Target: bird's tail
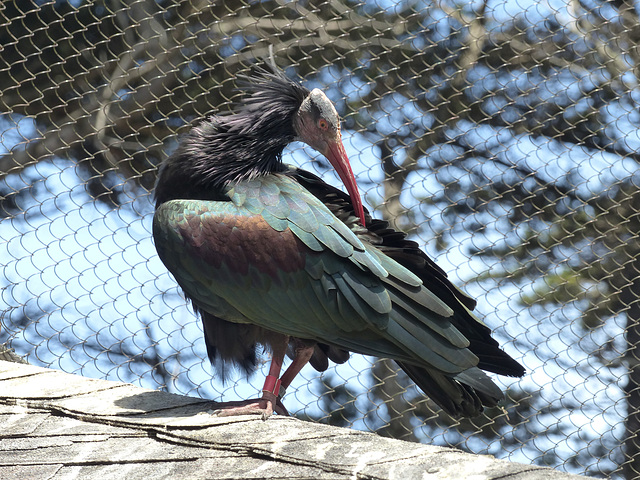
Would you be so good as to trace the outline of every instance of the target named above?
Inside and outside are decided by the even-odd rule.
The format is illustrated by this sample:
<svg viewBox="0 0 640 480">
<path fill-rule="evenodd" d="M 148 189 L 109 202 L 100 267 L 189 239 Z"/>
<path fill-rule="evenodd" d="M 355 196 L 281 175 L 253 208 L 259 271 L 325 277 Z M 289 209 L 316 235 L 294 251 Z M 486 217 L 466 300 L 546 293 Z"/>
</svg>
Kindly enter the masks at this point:
<svg viewBox="0 0 640 480">
<path fill-rule="evenodd" d="M 495 407 L 503 397 L 501 390 L 483 371 L 476 367 L 468 369 L 452 377 L 421 367 L 403 362 L 396 362 L 416 385 L 448 414 L 453 417 L 471 417 L 479 415 L 483 411 L 483 407 Z"/>
</svg>

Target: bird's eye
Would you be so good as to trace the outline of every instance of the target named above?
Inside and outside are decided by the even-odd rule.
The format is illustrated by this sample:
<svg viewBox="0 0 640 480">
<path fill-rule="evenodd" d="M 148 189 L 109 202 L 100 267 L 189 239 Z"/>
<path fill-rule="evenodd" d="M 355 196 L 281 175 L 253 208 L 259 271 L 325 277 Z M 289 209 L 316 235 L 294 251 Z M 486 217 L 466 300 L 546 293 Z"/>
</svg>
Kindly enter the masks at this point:
<svg viewBox="0 0 640 480">
<path fill-rule="evenodd" d="M 327 130 L 329 126 L 328 121 L 322 118 L 320 119 L 319 119 L 317 123 L 318 127 L 322 130 Z"/>
</svg>

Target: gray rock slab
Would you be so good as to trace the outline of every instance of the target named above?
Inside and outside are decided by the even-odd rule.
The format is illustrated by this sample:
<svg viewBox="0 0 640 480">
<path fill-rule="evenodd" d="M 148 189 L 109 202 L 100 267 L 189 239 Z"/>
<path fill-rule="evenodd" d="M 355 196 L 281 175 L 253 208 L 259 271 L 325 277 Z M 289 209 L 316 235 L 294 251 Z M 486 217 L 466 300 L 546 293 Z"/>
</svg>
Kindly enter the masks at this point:
<svg viewBox="0 0 640 480">
<path fill-rule="evenodd" d="M 500 460 L 488 456 L 472 455 L 455 449 L 410 443 L 381 437 L 368 433 L 275 416 L 266 421 L 257 416 L 219 418 L 212 415 L 217 403 L 199 399 L 138 388 L 124 383 L 90 379 L 24 364 L 0 361 L 0 478 L 4 480 L 77 478 L 103 480 L 107 478 L 145 479 L 152 478 L 209 479 L 355 479 L 442 480 L 446 479 L 493 480 L 508 478 L 512 480 L 565 480 L 583 478 L 550 469 Z"/>
</svg>

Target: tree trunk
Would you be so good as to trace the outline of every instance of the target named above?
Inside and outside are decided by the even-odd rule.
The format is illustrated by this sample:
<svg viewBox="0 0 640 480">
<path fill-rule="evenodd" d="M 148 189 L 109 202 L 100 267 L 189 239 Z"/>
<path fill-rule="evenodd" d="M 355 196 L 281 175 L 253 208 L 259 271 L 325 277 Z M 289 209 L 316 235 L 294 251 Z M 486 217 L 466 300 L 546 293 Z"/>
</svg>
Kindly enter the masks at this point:
<svg viewBox="0 0 640 480">
<path fill-rule="evenodd" d="M 624 443 L 624 461 L 623 470 L 625 480 L 640 480 L 640 276 L 636 267 L 640 259 L 636 259 L 626 270 L 635 272 L 635 278 L 631 278 L 631 284 L 624 289 L 621 294 L 621 301 L 629 308 L 626 312 L 627 317 L 626 336 L 627 346 L 626 361 L 628 368 L 628 380 L 624 390 L 627 406 L 627 417 L 625 423 L 626 433 Z"/>
</svg>

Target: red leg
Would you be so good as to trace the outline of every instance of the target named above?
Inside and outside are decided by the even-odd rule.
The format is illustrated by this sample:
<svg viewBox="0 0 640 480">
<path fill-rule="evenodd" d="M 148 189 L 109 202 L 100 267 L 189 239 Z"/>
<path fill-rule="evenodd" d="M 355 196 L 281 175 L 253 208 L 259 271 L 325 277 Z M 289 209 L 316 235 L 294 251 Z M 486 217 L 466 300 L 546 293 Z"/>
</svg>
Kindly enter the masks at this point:
<svg viewBox="0 0 640 480">
<path fill-rule="evenodd" d="M 313 354 L 314 350 L 314 346 L 308 346 L 298 343 L 295 348 L 294 355 L 294 359 L 281 378 L 277 396 L 277 406 L 285 411 L 288 416 L 288 412 L 282 403 L 282 398 L 293 380 L 302 369 L 309 361 Z"/>
<path fill-rule="evenodd" d="M 288 415 L 288 413 L 278 398 L 281 388 L 281 381 L 279 378 L 289 339 L 288 337 L 283 337 L 283 341 L 277 345 L 272 345 L 273 350 L 269 373 L 266 378 L 263 388 L 263 393 L 261 398 L 242 401 L 228 402 L 219 405 L 219 407 L 213 414 L 220 417 L 253 414 L 260 414 L 265 419 L 272 415 L 275 410 L 277 414 Z"/>
<path fill-rule="evenodd" d="M 281 378 L 281 385 L 280 390 L 285 390 L 288 388 L 295 377 L 310 360 L 314 352 L 314 346 L 296 345 L 294 359 Z"/>
</svg>

